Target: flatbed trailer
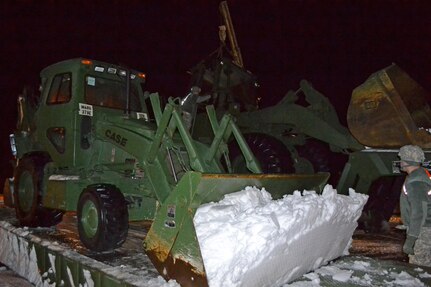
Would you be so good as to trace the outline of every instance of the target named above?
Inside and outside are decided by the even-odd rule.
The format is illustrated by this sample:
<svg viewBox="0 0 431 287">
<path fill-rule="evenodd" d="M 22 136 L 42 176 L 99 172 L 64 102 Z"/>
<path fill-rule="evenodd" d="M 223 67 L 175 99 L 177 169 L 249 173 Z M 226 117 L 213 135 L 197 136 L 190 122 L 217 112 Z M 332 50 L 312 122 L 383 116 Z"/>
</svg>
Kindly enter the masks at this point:
<svg viewBox="0 0 431 287">
<path fill-rule="evenodd" d="M 36 286 L 60 286 L 117 287 L 140 286 L 146 287 L 169 286 L 177 286 L 172 281 L 168 283 L 164 281 L 142 249 L 142 241 L 144 237 L 147 224 L 143 222 L 131 223 L 128 239 L 122 248 L 112 253 L 94 253 L 82 247 L 77 236 L 75 222 L 73 213 L 67 213 L 62 222 L 54 228 L 23 228 L 15 226 L 16 222 L 13 213 L 13 209 L 7 208 L 0 203 L 0 262 Z M 307 283 L 313 277 L 318 278 L 320 286 L 397 286 L 397 280 L 419 280 L 417 286 L 431 286 L 431 268 L 420 267 L 400 262 L 381 260 L 360 256 L 345 256 L 330 263 L 294 281 Z M 343 274 L 347 279 L 344 283 L 341 278 Z M 291 285 L 286 283 L 283 287 Z"/>
</svg>

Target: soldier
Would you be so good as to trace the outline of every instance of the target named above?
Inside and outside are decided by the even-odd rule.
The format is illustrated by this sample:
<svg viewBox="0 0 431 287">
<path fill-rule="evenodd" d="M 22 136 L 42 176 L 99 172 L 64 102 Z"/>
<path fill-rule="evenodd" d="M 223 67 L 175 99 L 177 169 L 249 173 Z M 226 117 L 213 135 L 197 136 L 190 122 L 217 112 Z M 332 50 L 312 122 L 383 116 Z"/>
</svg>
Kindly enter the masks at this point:
<svg viewBox="0 0 431 287">
<path fill-rule="evenodd" d="M 403 248 L 403 252 L 409 255 L 409 262 L 415 264 L 431 267 L 431 175 L 428 170 L 420 166 L 425 159 L 423 150 L 419 147 L 414 145 L 406 145 L 401 148 L 398 154 L 401 160 L 401 169 L 408 174 L 404 183 L 400 197 L 400 203 L 401 215 L 403 222 L 407 227 L 407 236 Z"/>
</svg>

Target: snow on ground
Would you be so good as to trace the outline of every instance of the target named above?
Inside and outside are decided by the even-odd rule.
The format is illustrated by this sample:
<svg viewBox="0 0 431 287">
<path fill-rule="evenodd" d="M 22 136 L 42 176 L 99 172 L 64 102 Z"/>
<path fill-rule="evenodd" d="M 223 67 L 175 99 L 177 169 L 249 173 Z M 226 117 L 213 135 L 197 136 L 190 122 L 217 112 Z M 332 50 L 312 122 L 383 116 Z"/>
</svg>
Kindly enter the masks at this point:
<svg viewBox="0 0 431 287">
<path fill-rule="evenodd" d="M 226 195 L 220 202 L 202 205 L 197 211 L 194 219 L 196 230 L 210 287 L 227 286 L 278 286 L 295 279 L 307 272 L 315 269 L 342 255 L 346 255 L 351 242 L 351 237 L 357 225 L 357 220 L 367 199 L 366 195 L 358 194 L 351 190 L 349 196 L 339 194 L 328 184 L 321 195 L 313 191 L 296 192 L 278 200 L 272 200 L 271 196 L 266 190 L 249 187 L 242 191 Z M 348 273 L 336 275 L 342 279 L 349 277 Z"/>
<path fill-rule="evenodd" d="M 374 286 L 397 287 L 420 287 L 431 286 L 431 274 L 420 267 L 414 268 L 409 264 L 400 265 L 394 262 L 378 260 L 360 256 L 351 256 L 349 257 L 344 257 L 330 264 L 308 273 L 292 283 L 283 285 L 282 287 L 306 287 L 329 286 Z"/>
</svg>

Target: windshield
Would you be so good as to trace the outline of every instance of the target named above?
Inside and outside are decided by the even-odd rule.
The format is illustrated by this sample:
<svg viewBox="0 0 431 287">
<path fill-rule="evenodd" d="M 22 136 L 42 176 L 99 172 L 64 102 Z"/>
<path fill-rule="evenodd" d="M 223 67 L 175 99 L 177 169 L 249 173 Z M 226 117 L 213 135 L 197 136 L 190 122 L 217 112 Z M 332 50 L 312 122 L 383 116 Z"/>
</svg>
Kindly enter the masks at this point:
<svg viewBox="0 0 431 287">
<path fill-rule="evenodd" d="M 86 76 L 85 93 L 86 101 L 88 104 L 105 107 L 125 110 L 126 108 L 127 97 L 126 92 L 126 83 L 127 82 L 123 81 L 92 76 Z M 136 85 L 131 82 L 130 89 L 130 110 L 139 112 L 142 108 L 139 100 L 139 96 L 138 89 L 141 87 Z"/>
</svg>

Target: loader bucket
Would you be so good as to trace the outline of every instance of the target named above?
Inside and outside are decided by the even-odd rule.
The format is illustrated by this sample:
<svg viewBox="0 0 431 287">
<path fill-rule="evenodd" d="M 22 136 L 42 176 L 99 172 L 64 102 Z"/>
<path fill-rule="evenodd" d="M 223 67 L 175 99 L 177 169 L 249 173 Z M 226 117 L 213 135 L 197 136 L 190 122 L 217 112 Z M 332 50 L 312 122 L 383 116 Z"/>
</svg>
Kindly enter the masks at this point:
<svg viewBox="0 0 431 287">
<path fill-rule="evenodd" d="M 365 82 L 353 91 L 348 111 L 347 119 L 349 128 L 354 137 L 362 144 L 369 147 L 390 148 L 398 148 L 407 144 L 412 144 L 427 148 L 431 148 L 431 134 L 426 130 L 431 128 L 431 110 L 427 101 L 430 99 L 428 93 L 404 71 L 393 63 L 392 65 L 371 75 Z"/>
<path fill-rule="evenodd" d="M 294 191 L 303 189 L 321 191 L 329 176 L 329 173 L 322 173 L 305 175 L 295 174 L 288 175 L 276 174 L 248 174 L 244 175 L 232 174 L 204 174 L 197 172 L 187 172 L 160 207 L 144 242 L 144 247 L 147 254 L 160 274 L 167 279 L 174 279 L 183 286 L 208 286 L 205 268 L 193 221 L 196 210 L 202 204 L 221 200 L 225 194 L 242 190 L 247 186 L 265 187 L 267 191 L 271 193 L 274 199 L 278 199 Z"/>
</svg>

